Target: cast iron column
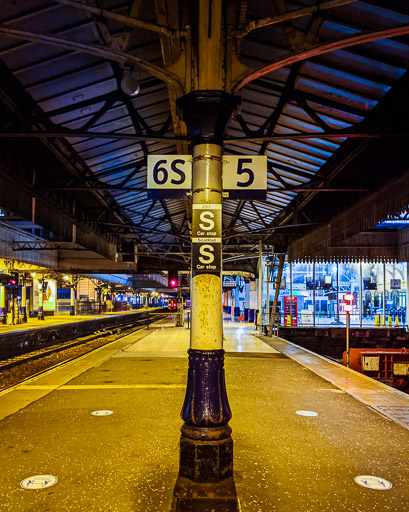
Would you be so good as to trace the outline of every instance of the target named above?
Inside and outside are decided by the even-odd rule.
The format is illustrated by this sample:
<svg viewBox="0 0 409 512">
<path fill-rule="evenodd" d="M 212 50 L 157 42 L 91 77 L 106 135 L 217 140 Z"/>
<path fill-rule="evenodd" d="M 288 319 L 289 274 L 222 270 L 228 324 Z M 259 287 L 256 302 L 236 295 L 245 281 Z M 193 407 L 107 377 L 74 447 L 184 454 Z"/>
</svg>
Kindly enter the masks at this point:
<svg viewBox="0 0 409 512">
<path fill-rule="evenodd" d="M 4 286 L 0 286 L 0 323 L 2 324 L 6 324 L 7 320 L 6 307 L 6 290 Z"/>
<path fill-rule="evenodd" d="M 72 283 L 70 289 L 70 316 L 75 316 L 76 312 L 75 311 L 75 285 L 76 284 Z"/>
<path fill-rule="evenodd" d="M 39 282 L 40 282 L 39 295 L 38 315 L 38 319 L 40 320 L 44 320 L 44 311 L 43 304 L 44 284 L 44 277 L 42 277 Z"/>
<path fill-rule="evenodd" d="M 231 429 L 228 424 L 231 417 L 225 386 L 222 320 L 221 252 L 222 156 L 222 138 L 231 115 L 237 105 L 238 99 L 221 91 L 196 91 L 181 98 L 178 103 L 184 119 L 193 138 L 192 185 L 192 245 L 191 326 L 187 388 L 181 416 L 185 423 L 182 428 L 179 475 L 197 482 L 218 482 L 233 475 L 233 445 L 231 437 Z"/>
<path fill-rule="evenodd" d="M 22 284 L 21 303 L 22 322 L 27 324 L 27 313 L 26 300 L 27 302 L 26 293 L 26 281 L 24 276 L 23 275 Z"/>
</svg>

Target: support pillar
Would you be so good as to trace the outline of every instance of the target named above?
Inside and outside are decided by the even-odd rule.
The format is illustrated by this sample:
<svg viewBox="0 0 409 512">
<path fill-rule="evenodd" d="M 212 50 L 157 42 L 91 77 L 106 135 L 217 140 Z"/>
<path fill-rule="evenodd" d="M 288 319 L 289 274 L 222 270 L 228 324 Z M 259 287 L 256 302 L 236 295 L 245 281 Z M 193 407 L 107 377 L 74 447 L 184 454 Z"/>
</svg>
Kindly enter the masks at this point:
<svg viewBox="0 0 409 512">
<path fill-rule="evenodd" d="M 337 313 L 336 320 L 338 327 L 340 323 L 339 312 L 339 265 L 338 261 L 336 265 L 337 279 L 337 285 L 336 283 L 337 291 Z"/>
<path fill-rule="evenodd" d="M 359 295 L 359 314 L 360 324 L 360 328 L 362 328 L 363 314 L 363 280 L 362 265 L 362 261 L 360 261 L 360 276 Z"/>
<path fill-rule="evenodd" d="M 192 173 L 192 246 L 191 321 L 188 377 L 185 399 L 181 413 L 184 424 L 181 429 L 179 476 L 201 483 L 219 482 L 233 475 L 233 444 L 228 423 L 231 418 L 225 383 L 222 317 L 221 231 L 222 175 L 222 137 L 232 113 L 237 105 L 237 98 L 220 91 L 196 91 L 178 100 L 179 107 L 190 132 L 195 140 L 193 150 Z"/>
<path fill-rule="evenodd" d="M 38 316 L 39 321 L 40 320 L 44 320 L 43 298 L 44 290 L 44 278 L 41 278 L 39 282 L 40 283 L 39 296 Z"/>
<path fill-rule="evenodd" d="M 262 277 L 262 241 L 260 238 L 259 242 L 259 246 L 258 269 L 258 320 L 256 317 L 256 327 L 258 328 L 260 337 L 262 334 L 262 326 L 261 328 L 262 320 L 261 322 L 262 316 L 262 286 L 263 282 Z"/>
<path fill-rule="evenodd" d="M 101 303 L 102 297 L 102 288 L 99 286 L 98 285 L 95 289 L 95 290 L 97 294 L 98 312 L 98 314 L 101 314 L 102 310 L 102 301 Z"/>
<path fill-rule="evenodd" d="M 182 427 L 180 475 L 197 482 L 218 482 L 232 475 L 233 452 L 231 429 L 228 425 L 231 415 L 225 385 L 221 301 L 221 190 L 221 146 L 214 144 L 199 144 L 193 148 L 193 216 L 198 218 L 198 229 L 212 226 L 211 233 L 218 233 L 217 241 L 204 245 L 195 244 L 193 239 L 192 259 L 193 267 L 197 263 L 193 271 L 191 298 L 192 316 L 191 321 L 188 380 L 185 400 L 181 415 L 185 423 Z M 215 262 L 215 272 L 202 273 L 200 266 L 210 266 Z"/>
<path fill-rule="evenodd" d="M 314 260 L 313 265 L 313 327 L 317 326 L 316 325 L 316 266 L 315 268 L 316 264 Z"/>
<path fill-rule="evenodd" d="M 26 281 L 24 277 L 23 276 L 22 285 L 21 304 L 22 323 L 27 323 L 27 309 L 26 304 L 27 300 L 26 291 Z"/>
<path fill-rule="evenodd" d="M 383 323 L 380 324 L 384 327 L 385 327 L 386 323 L 386 265 L 384 261 L 383 263 Z"/>
<path fill-rule="evenodd" d="M 4 286 L 0 286 L 0 323 L 2 324 L 6 324 L 7 320 L 6 305 L 6 290 Z"/>
<path fill-rule="evenodd" d="M 184 317 L 183 298 L 182 293 L 180 288 L 179 286 L 177 293 L 177 312 L 175 316 L 175 326 L 178 327 L 183 327 L 184 325 Z"/>
<path fill-rule="evenodd" d="M 76 285 L 72 284 L 70 290 L 70 316 L 75 316 L 76 313 L 75 308 L 75 295 L 76 291 L 75 286 Z"/>
</svg>

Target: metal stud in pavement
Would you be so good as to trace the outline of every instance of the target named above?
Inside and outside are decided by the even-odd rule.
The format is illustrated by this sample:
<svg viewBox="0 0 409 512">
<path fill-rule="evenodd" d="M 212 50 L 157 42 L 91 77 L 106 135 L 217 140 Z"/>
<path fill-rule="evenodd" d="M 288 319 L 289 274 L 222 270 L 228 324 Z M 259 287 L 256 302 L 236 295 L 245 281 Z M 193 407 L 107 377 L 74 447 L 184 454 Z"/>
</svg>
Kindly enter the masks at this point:
<svg viewBox="0 0 409 512">
<path fill-rule="evenodd" d="M 378 490 L 388 490 L 392 488 L 392 483 L 384 479 L 385 478 L 369 475 L 359 475 L 354 478 L 355 483 L 361 486 L 369 489 Z"/>
<path fill-rule="evenodd" d="M 52 475 L 35 475 L 22 480 L 20 484 L 22 488 L 31 490 L 38 489 L 42 489 L 50 487 L 58 482 L 58 478 Z"/>
</svg>

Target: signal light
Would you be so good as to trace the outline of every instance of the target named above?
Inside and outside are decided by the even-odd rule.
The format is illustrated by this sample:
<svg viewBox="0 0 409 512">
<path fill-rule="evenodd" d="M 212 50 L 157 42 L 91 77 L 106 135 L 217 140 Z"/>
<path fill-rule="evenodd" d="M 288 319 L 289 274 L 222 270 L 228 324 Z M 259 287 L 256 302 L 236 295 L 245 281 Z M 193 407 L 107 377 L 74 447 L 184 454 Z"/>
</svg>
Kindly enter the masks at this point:
<svg viewBox="0 0 409 512">
<path fill-rule="evenodd" d="M 173 270 L 169 270 L 168 273 L 168 287 L 170 288 L 174 288 L 178 287 L 178 272 Z"/>
<path fill-rule="evenodd" d="M 347 313 L 351 313 L 353 311 L 353 307 L 352 303 L 354 299 L 354 295 L 352 294 L 345 294 L 343 297 L 346 303 L 342 306 L 344 311 Z"/>
<path fill-rule="evenodd" d="M 18 273 L 12 272 L 14 273 L 8 274 L 0 274 L 0 284 L 11 287 L 12 286 L 16 286 L 18 283 Z"/>
</svg>

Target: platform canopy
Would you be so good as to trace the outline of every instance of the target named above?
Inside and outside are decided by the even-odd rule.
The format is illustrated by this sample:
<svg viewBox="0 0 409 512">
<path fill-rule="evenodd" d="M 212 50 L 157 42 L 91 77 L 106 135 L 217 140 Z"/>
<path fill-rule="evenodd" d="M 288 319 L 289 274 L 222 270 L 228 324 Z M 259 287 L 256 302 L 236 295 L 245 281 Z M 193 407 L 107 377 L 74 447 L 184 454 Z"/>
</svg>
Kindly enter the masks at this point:
<svg viewBox="0 0 409 512">
<path fill-rule="evenodd" d="M 0 208 L 3 223 L 40 234 L 44 242 L 73 244 L 61 251 L 61 256 L 86 249 L 114 261 L 121 243 L 134 241 L 138 248 L 138 272 L 170 268 L 188 269 L 190 256 L 191 199 L 149 199 L 147 189 L 147 159 L 149 155 L 191 154 L 191 138 L 177 108 L 177 99 L 190 92 L 195 70 L 195 48 L 189 43 L 197 26 L 197 2 L 177 0 L 2 0 L 0 12 Z M 369 197 L 383 198 L 396 179 L 408 190 L 409 138 L 409 6 L 406 0 L 232 0 L 223 2 L 226 63 L 225 91 L 241 97 L 241 104 L 229 125 L 224 141 L 225 155 L 267 155 L 267 199 L 223 200 L 223 268 L 255 271 L 259 239 L 265 247 L 282 251 L 293 244 L 293 258 L 344 257 L 318 246 L 316 240 L 325 238 L 322 231 L 335 217 L 352 208 L 362 217 Z M 369 232 L 381 237 L 399 232 L 399 240 L 406 240 L 405 222 L 385 225 L 382 221 L 403 219 L 408 206 L 407 193 L 387 200 L 361 224 L 354 221 L 354 230 L 337 229 L 336 245 L 348 246 L 347 238 Z M 374 257 L 402 258 L 407 253 L 396 251 L 396 257 L 381 249 Z M 358 237 L 358 256 L 371 257 Z M 318 228 L 320 235 L 307 234 Z"/>
</svg>

